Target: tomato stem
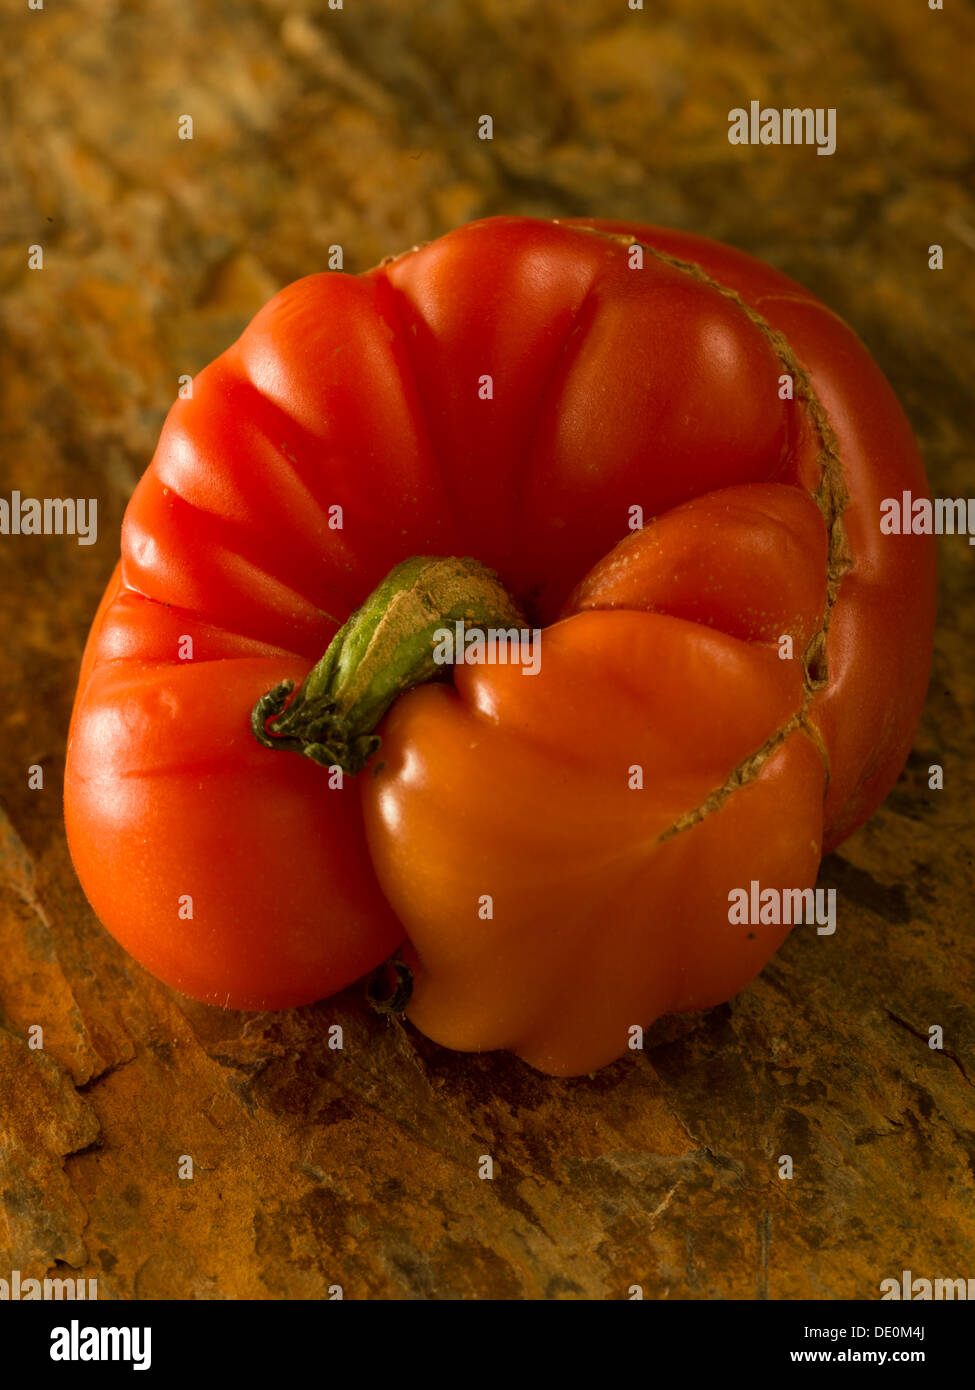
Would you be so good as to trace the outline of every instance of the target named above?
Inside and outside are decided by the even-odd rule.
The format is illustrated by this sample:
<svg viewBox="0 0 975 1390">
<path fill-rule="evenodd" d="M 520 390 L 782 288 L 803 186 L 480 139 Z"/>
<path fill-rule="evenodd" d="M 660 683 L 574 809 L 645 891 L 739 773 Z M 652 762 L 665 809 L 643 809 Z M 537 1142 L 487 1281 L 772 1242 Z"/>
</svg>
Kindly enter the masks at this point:
<svg viewBox="0 0 975 1390">
<path fill-rule="evenodd" d="M 471 558 L 414 557 L 397 565 L 336 634 L 324 655 L 295 692 L 293 681 L 285 681 L 268 691 L 254 706 L 250 723 L 255 737 L 266 748 L 299 752 L 323 766 L 337 766 L 353 775 L 359 772 L 381 744 L 373 731 L 399 694 L 423 682 L 445 678 L 452 668 L 434 658 L 442 644 L 441 629 L 456 627 L 521 627 L 526 621 L 495 573 Z"/>
</svg>

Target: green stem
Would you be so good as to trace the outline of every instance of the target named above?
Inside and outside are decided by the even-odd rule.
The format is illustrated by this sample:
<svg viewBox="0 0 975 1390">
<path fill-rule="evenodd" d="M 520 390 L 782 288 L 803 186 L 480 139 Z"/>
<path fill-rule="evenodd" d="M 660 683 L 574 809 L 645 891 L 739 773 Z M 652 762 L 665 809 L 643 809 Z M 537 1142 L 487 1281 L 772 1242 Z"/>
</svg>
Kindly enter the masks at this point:
<svg viewBox="0 0 975 1390">
<path fill-rule="evenodd" d="M 264 747 L 299 752 L 324 766 L 337 766 L 352 774 L 358 773 L 381 744 L 373 731 L 399 694 L 420 683 L 443 677 L 450 668 L 434 661 L 438 629 L 455 627 L 523 628 L 525 619 L 494 573 L 473 559 L 416 557 L 397 565 L 336 634 L 325 653 L 293 696 L 294 683 L 286 680 L 265 694 L 255 705 L 250 722 L 254 735 Z"/>
</svg>

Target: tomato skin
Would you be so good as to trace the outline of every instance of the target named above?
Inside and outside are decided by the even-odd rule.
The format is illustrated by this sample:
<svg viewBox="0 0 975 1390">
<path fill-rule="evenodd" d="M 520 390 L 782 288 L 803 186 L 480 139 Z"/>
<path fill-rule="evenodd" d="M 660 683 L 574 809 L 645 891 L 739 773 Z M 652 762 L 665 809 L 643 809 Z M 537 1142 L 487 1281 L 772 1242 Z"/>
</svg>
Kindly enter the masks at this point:
<svg viewBox="0 0 975 1390">
<path fill-rule="evenodd" d="M 401 941 L 402 929 L 376 888 L 361 830 L 360 783 L 354 778 L 331 790 L 324 770 L 299 757 L 267 756 L 250 733 L 249 714 L 255 700 L 280 678 L 303 679 L 308 663 L 297 657 L 242 656 L 176 667 L 162 663 L 89 662 L 90 674 L 72 724 L 64 814 L 72 855 L 85 889 L 106 927 L 153 974 L 182 992 L 210 1003 L 249 1009 L 288 1007 L 331 995 L 378 964 Z M 141 600 L 137 620 L 145 638 L 155 619 L 167 624 L 169 611 Z"/>
<path fill-rule="evenodd" d="M 696 825 L 668 836 L 686 809 L 697 806 L 801 707 L 802 687 L 796 664 L 779 661 L 774 652 L 666 615 L 621 611 L 581 613 L 545 630 L 539 674 L 529 677 L 513 666 L 459 667 L 455 690 L 431 685 L 403 695 L 384 724 L 384 767 L 366 785 L 365 808 L 370 844 L 379 879 L 407 928 L 406 960 L 417 971 L 408 1016 L 437 1042 L 459 1049 L 510 1048 L 541 1070 L 563 1075 L 593 1070 L 626 1051 L 629 1029 L 669 1011 L 709 1008 L 748 983 L 782 942 L 786 928 L 730 926 L 728 891 L 758 877 L 764 887 L 811 887 L 820 859 L 824 768 L 817 746 L 799 728 L 772 752 L 761 773 Z M 629 785 L 634 764 L 645 771 L 642 791 Z"/>
<path fill-rule="evenodd" d="M 125 513 L 121 557 L 88 639 L 69 740 L 64 799 L 68 840 L 80 880 L 102 922 L 154 974 L 197 998 L 238 1007 L 287 1007 L 329 995 L 383 961 L 403 938 L 417 977 L 410 1016 L 433 1037 L 454 1048 L 509 1047 L 552 1074 L 591 1070 L 626 1049 L 625 1029 L 667 1010 L 709 1007 L 746 985 L 785 936 L 785 930 L 729 931 L 726 890 L 759 877 L 764 886 L 809 887 L 822 854 L 869 816 L 893 784 L 910 747 L 925 694 L 933 624 L 934 540 L 879 535 L 880 500 L 928 490 L 912 434 L 888 385 L 853 332 L 800 286 L 739 252 L 688 234 L 610 223 L 548 223 L 512 216 L 472 224 L 360 276 L 312 275 L 283 290 L 171 410 L 154 458 Z M 427 688 L 402 696 L 380 729 L 384 744 L 374 770 L 330 788 L 328 773 L 303 758 L 261 748 L 248 728 L 253 701 L 284 678 L 300 682 L 350 613 L 399 561 L 421 554 L 471 555 L 494 568 L 543 634 L 543 671 L 458 668 L 455 689 Z M 835 523 L 812 500 L 823 479 L 824 430 L 834 440 L 849 501 Z M 760 767 L 700 819 L 658 842 L 767 745 Z M 780 396 L 784 342 L 823 410 Z M 500 909 L 491 921 L 470 915 L 471 894 L 483 878 Z M 655 780 L 641 794 L 628 790 L 624 769 L 644 759 Z M 806 645 L 825 629 L 825 658 L 804 681 Z M 619 547 L 635 505 L 649 524 Z M 649 248 L 639 271 L 627 259 L 634 237 Z M 793 637 L 795 659 L 779 660 L 781 634 Z"/>
<path fill-rule="evenodd" d="M 855 332 L 808 291 L 779 272 L 741 252 L 699 236 L 653 227 L 581 220 L 573 225 L 596 227 L 611 234 L 633 235 L 663 252 L 693 263 L 738 295 L 788 341 L 808 375 L 837 441 L 849 502 L 842 516 L 854 563 L 843 580 L 830 620 L 828 639 L 829 684 L 816 698 L 815 717 L 832 750 L 830 783 L 826 801 L 824 854 L 835 848 L 876 810 L 895 782 L 909 753 L 927 691 L 933 640 L 936 570 L 935 543 L 931 536 L 881 534 L 878 521 L 882 500 L 909 492 L 916 498 L 930 496 L 923 463 L 906 417 L 892 389 Z M 805 471 L 805 486 L 814 479 Z"/>
<path fill-rule="evenodd" d="M 799 654 L 806 649 L 822 619 L 827 597 L 827 537 L 823 518 L 809 495 L 795 487 L 774 483 L 721 488 L 666 512 L 615 548 L 574 590 L 562 612 L 623 608 L 661 611 L 718 629 L 742 640 L 777 644 L 782 635 L 790 636 Z"/>
</svg>

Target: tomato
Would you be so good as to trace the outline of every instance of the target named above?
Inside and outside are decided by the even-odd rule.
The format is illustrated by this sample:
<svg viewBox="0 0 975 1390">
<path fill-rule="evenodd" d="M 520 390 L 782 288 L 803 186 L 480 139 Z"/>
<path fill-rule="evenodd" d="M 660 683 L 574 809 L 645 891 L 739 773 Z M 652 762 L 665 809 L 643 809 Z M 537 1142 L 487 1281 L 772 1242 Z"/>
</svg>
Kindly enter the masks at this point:
<svg viewBox="0 0 975 1390">
<path fill-rule="evenodd" d="M 67 834 L 80 879 L 99 917 L 131 953 L 165 981 L 199 998 L 240 1007 L 282 1007 L 324 997 L 381 963 L 400 943 L 414 979 L 409 1017 L 435 1040 L 455 1049 L 509 1048 L 553 1075 L 589 1071 L 625 1051 L 633 1029 L 670 1010 L 709 1008 L 743 988 L 785 938 L 787 925 L 731 924 L 728 893 L 753 881 L 784 891 L 813 885 L 820 858 L 870 815 L 894 783 L 910 747 L 926 690 L 933 620 L 933 538 L 880 534 L 880 501 L 928 491 L 915 442 L 890 388 L 853 331 L 797 284 L 747 256 L 699 237 L 655 228 L 509 217 L 473 223 L 360 276 L 313 275 L 283 290 L 170 411 L 156 454 L 125 513 L 121 558 L 89 637 L 70 734 L 65 792 Z M 429 665 L 432 634 L 445 614 L 463 625 L 524 623 L 537 664 L 456 664 L 451 684 Z"/>
</svg>

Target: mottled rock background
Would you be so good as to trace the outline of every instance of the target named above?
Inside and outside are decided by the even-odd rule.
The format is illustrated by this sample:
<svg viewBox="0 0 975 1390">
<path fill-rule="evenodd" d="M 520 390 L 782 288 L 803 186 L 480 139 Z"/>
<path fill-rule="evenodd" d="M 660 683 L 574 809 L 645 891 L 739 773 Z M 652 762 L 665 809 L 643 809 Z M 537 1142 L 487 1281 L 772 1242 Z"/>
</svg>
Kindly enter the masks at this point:
<svg viewBox="0 0 975 1390">
<path fill-rule="evenodd" d="M 655 1046 L 586 1080 L 550 1081 L 507 1056 L 457 1057 L 368 1012 L 358 993 L 285 1015 L 226 1014 L 188 1003 L 144 975 L 98 927 L 71 872 L 61 822 L 60 787 L 69 710 L 86 629 L 115 557 L 122 509 L 150 454 L 180 374 L 197 372 L 282 283 L 324 266 L 329 244 L 341 243 L 352 271 L 475 216 L 501 212 L 629 217 L 701 231 L 755 252 L 804 282 L 858 329 L 897 388 L 920 438 L 937 495 L 971 493 L 975 110 L 964 56 L 975 49 L 975 12 L 959 0 L 933 13 L 922 0 L 735 0 L 649 0 L 643 13 L 618 0 L 349 0 L 336 12 L 322 0 L 83 0 L 33 11 L 21 0 L 0 21 L 0 494 L 99 497 L 99 543 L 0 537 L 0 1273 L 97 1275 L 102 1297 L 321 1297 L 336 1283 L 352 1298 L 624 1298 L 631 1283 L 664 1298 L 873 1298 L 886 1275 L 975 1276 L 972 846 L 975 554 L 959 537 L 941 541 L 941 622 L 927 710 L 908 768 L 880 814 L 824 865 L 822 883 L 840 891 L 842 928 L 830 939 L 799 931 L 743 997 L 707 1016 L 657 1028 Z M 765 104 L 837 107 L 838 151 L 729 146 L 727 112 L 755 97 Z M 329 1022 L 345 1025 L 345 1052 L 328 1050 Z M 944 763 L 945 791 L 927 790 L 929 763 Z M 480 114 L 495 116 L 494 143 L 475 139 Z M 928 270 L 927 247 L 944 245 L 945 270 Z M 479 1155 L 495 1157 L 496 1180 L 478 1180 Z M 43 765 L 45 789 L 28 791 L 26 768 Z M 29 245 L 44 246 L 44 271 L 27 270 Z M 179 1155 L 194 1156 L 195 1180 L 177 1179 Z M 929 1025 L 944 1027 L 944 1052 L 927 1048 Z M 195 139 L 176 139 L 180 115 L 193 115 Z M 45 1050 L 29 1050 L 27 1028 L 41 1023 Z M 776 1175 L 781 1153 L 796 1161 L 791 1182 Z"/>
</svg>

